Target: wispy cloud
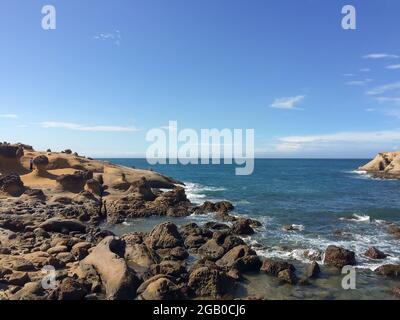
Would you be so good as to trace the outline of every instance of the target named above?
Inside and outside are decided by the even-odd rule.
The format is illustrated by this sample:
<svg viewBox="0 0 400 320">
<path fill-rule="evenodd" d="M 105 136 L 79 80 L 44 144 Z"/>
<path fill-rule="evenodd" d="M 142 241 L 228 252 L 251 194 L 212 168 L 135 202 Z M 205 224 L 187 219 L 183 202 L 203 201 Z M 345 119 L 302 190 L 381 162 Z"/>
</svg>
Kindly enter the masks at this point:
<svg viewBox="0 0 400 320">
<path fill-rule="evenodd" d="M 61 122 L 48 121 L 46 122 L 42 122 L 41 125 L 42 128 L 58 128 L 72 130 L 80 131 L 95 132 L 133 132 L 138 131 L 140 130 L 134 127 L 116 126 L 90 126 L 73 123 Z"/>
<path fill-rule="evenodd" d="M 362 72 L 369 72 L 372 70 L 369 68 L 363 68 L 358 71 Z"/>
<path fill-rule="evenodd" d="M 352 132 L 339 132 L 331 134 L 314 135 L 292 136 L 280 137 L 282 138 L 277 139 L 282 143 L 299 145 L 318 142 L 320 143 L 339 142 L 352 142 L 350 143 L 365 142 L 367 143 L 372 142 L 381 142 L 400 141 L 400 130 L 399 129 L 395 130 L 380 131 Z"/>
<path fill-rule="evenodd" d="M 391 70 L 396 69 L 400 69 L 400 64 L 396 64 L 394 65 L 390 65 L 386 66 L 386 69 L 393 69 Z"/>
<path fill-rule="evenodd" d="M 400 97 L 376 97 L 375 100 L 380 103 L 389 103 L 400 104 Z"/>
<path fill-rule="evenodd" d="M 363 86 L 374 80 L 371 79 L 367 79 L 363 80 L 356 80 L 347 82 L 346 84 L 352 86 Z"/>
<path fill-rule="evenodd" d="M 371 95 L 376 95 L 386 93 L 384 92 L 400 89 L 400 82 L 394 82 L 396 83 L 392 83 L 380 86 L 366 92 L 366 94 Z"/>
<path fill-rule="evenodd" d="M 371 53 L 373 54 L 368 54 L 363 56 L 364 59 L 390 59 L 399 58 L 399 56 L 394 54 L 384 53 Z"/>
<path fill-rule="evenodd" d="M 344 74 L 343 75 L 343 76 L 348 77 L 353 77 L 356 75 L 352 73 L 346 73 Z"/>
<path fill-rule="evenodd" d="M 120 46 L 122 37 L 119 30 L 117 30 L 113 33 L 101 33 L 92 37 L 96 40 L 106 41 L 110 41 L 114 43 L 115 45 Z"/>
<path fill-rule="evenodd" d="M 14 119 L 18 118 L 18 115 L 14 114 L 0 114 L 0 118 L 5 118 Z"/>
<path fill-rule="evenodd" d="M 299 109 L 295 106 L 298 105 L 303 99 L 304 101 L 305 96 L 303 95 L 297 95 L 299 96 L 290 97 L 276 98 L 270 106 L 270 107 L 274 108 L 283 109 Z"/>
</svg>

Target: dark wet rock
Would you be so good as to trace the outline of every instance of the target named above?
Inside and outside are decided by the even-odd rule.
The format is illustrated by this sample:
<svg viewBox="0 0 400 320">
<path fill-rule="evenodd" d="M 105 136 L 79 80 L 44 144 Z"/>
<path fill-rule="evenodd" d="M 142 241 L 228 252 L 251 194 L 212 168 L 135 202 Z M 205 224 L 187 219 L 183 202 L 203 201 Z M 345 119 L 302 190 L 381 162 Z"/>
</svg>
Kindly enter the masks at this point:
<svg viewBox="0 0 400 320">
<path fill-rule="evenodd" d="M 240 237 L 233 235 L 229 235 L 223 239 L 225 240 L 223 241 L 222 246 L 225 250 L 226 251 L 228 251 L 237 246 L 243 245 L 246 243 Z"/>
<path fill-rule="evenodd" d="M 372 259 L 384 259 L 388 256 L 386 254 L 374 247 L 370 247 L 364 254 L 364 255 Z"/>
<path fill-rule="evenodd" d="M 146 245 L 153 249 L 172 248 L 183 245 L 183 240 L 180 234 L 176 225 L 170 222 L 166 222 L 156 226 L 147 236 L 145 240 Z"/>
<path fill-rule="evenodd" d="M 138 289 L 137 292 L 139 299 L 144 300 L 172 300 L 181 299 L 182 295 L 179 287 L 173 282 L 173 278 L 169 277 L 165 275 L 157 275 L 143 282 Z"/>
<path fill-rule="evenodd" d="M 308 265 L 306 270 L 307 272 L 307 277 L 310 278 L 317 278 L 319 276 L 320 272 L 320 268 L 318 263 L 315 261 Z"/>
<path fill-rule="evenodd" d="M 263 271 L 270 275 L 275 276 L 277 277 L 280 272 L 287 269 L 294 272 L 296 270 L 294 266 L 291 264 L 285 261 L 270 259 L 265 259 L 263 262 L 261 269 Z"/>
<path fill-rule="evenodd" d="M 339 247 L 331 245 L 326 249 L 325 254 L 325 261 L 324 259 L 325 264 L 339 268 L 342 268 L 347 265 L 354 265 L 356 264 L 355 253 L 349 250 Z"/>
<path fill-rule="evenodd" d="M 250 235 L 254 234 L 255 231 L 254 230 L 250 225 L 251 221 L 247 219 L 240 219 L 239 221 L 235 222 L 231 228 L 231 232 L 234 234 L 241 235 Z"/>
<path fill-rule="evenodd" d="M 387 265 L 383 265 L 377 268 L 375 271 L 377 274 L 393 278 L 400 279 L 400 265 L 388 264 Z"/>
<path fill-rule="evenodd" d="M 86 228 L 86 226 L 81 222 L 75 219 L 52 218 L 51 218 L 40 224 L 40 228 L 44 229 L 45 231 L 54 232 L 69 232 L 74 231 L 85 232 Z"/>
<path fill-rule="evenodd" d="M 195 269 L 190 273 L 189 277 L 188 286 L 192 293 L 197 296 L 201 296 L 217 298 L 221 297 L 229 293 L 233 290 L 235 285 L 235 281 L 224 272 L 215 269 L 211 269 L 207 267 L 200 267 Z"/>
<path fill-rule="evenodd" d="M 10 174 L 4 176 L 0 176 L 0 193 L 15 197 L 19 197 L 20 195 L 24 193 L 25 189 L 24 185 L 20 178 L 18 174 L 14 173 L 10 173 Z"/>
<path fill-rule="evenodd" d="M 214 261 L 218 260 L 219 259 L 224 255 L 225 251 L 225 249 L 217 243 L 215 239 L 210 239 L 203 245 L 198 249 L 198 253 L 200 254 L 207 259 Z"/>
</svg>

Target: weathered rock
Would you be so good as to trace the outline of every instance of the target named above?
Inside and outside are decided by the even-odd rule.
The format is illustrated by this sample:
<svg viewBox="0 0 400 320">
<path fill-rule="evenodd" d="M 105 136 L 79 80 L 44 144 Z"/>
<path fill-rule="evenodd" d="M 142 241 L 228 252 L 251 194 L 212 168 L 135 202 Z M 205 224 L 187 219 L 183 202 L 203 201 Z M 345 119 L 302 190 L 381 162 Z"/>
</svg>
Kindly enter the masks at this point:
<svg viewBox="0 0 400 320">
<path fill-rule="evenodd" d="M 182 262 L 178 261 L 170 260 L 166 260 L 164 261 L 163 261 L 158 264 L 152 265 L 150 269 L 151 274 L 155 275 L 160 274 L 171 276 L 177 278 L 181 277 L 182 276 L 187 273 L 185 266 Z"/>
<path fill-rule="evenodd" d="M 378 274 L 389 277 L 394 278 L 400 279 L 400 265 L 388 264 L 387 265 L 383 265 L 377 268 L 375 271 Z"/>
<path fill-rule="evenodd" d="M 167 248 L 172 248 L 183 245 L 183 240 L 178 230 L 176 225 L 170 222 L 166 222 L 161 224 L 160 224 L 153 229 L 146 238 L 145 242 L 149 247 L 154 249 Z"/>
<path fill-rule="evenodd" d="M 89 192 L 95 195 L 101 196 L 103 192 L 103 190 L 102 186 L 97 179 L 90 179 L 88 181 L 87 179 L 85 186 L 84 185 L 84 190 Z"/>
<path fill-rule="evenodd" d="M 102 240 L 85 259 L 81 260 L 80 264 L 93 266 L 94 268 L 100 276 L 105 288 L 106 295 L 108 299 L 134 299 L 136 295 L 136 291 L 140 283 L 140 281 L 134 272 L 127 265 L 124 258 L 125 242 L 115 237 L 111 236 Z"/>
<path fill-rule="evenodd" d="M 200 296 L 211 297 L 215 298 L 219 298 L 230 292 L 234 289 L 234 280 L 230 277 L 224 272 L 215 269 L 211 269 L 207 267 L 199 267 L 192 271 L 189 277 L 188 286 L 195 296 Z"/>
<path fill-rule="evenodd" d="M 80 300 L 84 298 L 87 294 L 88 292 L 86 287 L 82 282 L 72 278 L 68 277 L 65 277 L 61 282 L 58 288 L 57 287 L 58 295 L 58 300 Z"/>
<path fill-rule="evenodd" d="M 184 243 L 186 247 L 192 249 L 196 249 L 200 247 L 208 241 L 208 239 L 200 235 L 191 235 L 187 236 Z"/>
<path fill-rule="evenodd" d="M 225 252 L 224 248 L 217 243 L 215 239 L 210 239 L 203 245 L 198 249 L 198 253 L 205 257 L 205 258 L 210 260 L 215 261 L 219 259 L 223 256 Z"/>
<path fill-rule="evenodd" d="M 207 201 L 202 204 L 202 205 L 195 208 L 194 211 L 195 214 L 203 214 L 219 212 L 220 213 L 226 213 L 231 211 L 234 210 L 234 207 L 230 202 L 226 201 L 222 201 L 215 203 L 209 202 L 211 201 Z"/>
<path fill-rule="evenodd" d="M 137 292 L 140 299 L 145 300 L 173 300 L 182 298 L 182 295 L 178 287 L 172 280 L 172 278 L 164 275 L 157 275 L 145 281 L 138 289 Z"/>
<path fill-rule="evenodd" d="M 27 272 L 16 271 L 12 273 L 7 275 L 6 276 L 5 278 L 7 283 L 10 285 L 23 286 L 27 283 L 31 281 L 31 280 Z"/>
<path fill-rule="evenodd" d="M 45 291 L 42 286 L 40 281 L 36 282 L 32 282 L 26 283 L 22 289 L 18 291 L 10 297 L 10 300 L 43 300 L 47 298 Z"/>
<path fill-rule="evenodd" d="M 141 243 L 131 243 L 126 245 L 125 252 L 125 258 L 128 262 L 131 267 L 137 272 L 144 272 L 148 270 L 151 266 L 158 263 L 160 259 L 156 253 L 151 249 L 148 248 L 145 244 Z"/>
<path fill-rule="evenodd" d="M 10 196 L 17 197 L 24 193 L 25 189 L 24 185 L 20 178 L 18 174 L 14 173 L 10 173 L 10 174 L 4 176 L 0 176 L 0 193 L 3 193 Z"/>
<path fill-rule="evenodd" d="M 90 249 L 92 245 L 90 243 L 86 242 L 78 242 L 72 246 L 71 253 L 75 258 L 77 260 L 81 260 L 85 258 L 89 253 L 89 249 Z"/>
<path fill-rule="evenodd" d="M 372 259 L 384 259 L 388 256 L 386 254 L 374 247 L 370 247 L 364 254 L 364 255 Z"/>
<path fill-rule="evenodd" d="M 84 224 L 79 221 L 75 219 L 74 219 L 52 218 L 51 218 L 39 225 L 41 226 L 38 226 L 46 231 L 53 232 L 70 232 L 72 231 L 85 232 L 86 228 Z"/>
<path fill-rule="evenodd" d="M 324 259 L 325 264 L 337 267 L 338 268 L 342 268 L 347 265 L 354 265 L 356 264 L 355 253 L 346 249 L 331 245 L 326 249 L 325 254 L 325 261 Z"/>
<path fill-rule="evenodd" d="M 58 177 L 57 178 L 57 183 L 61 186 L 62 190 L 69 191 L 69 192 L 78 193 L 84 190 L 84 187 L 87 181 L 93 178 L 93 173 L 89 171 L 76 171 L 75 173 L 71 174 L 65 174 Z"/>
<path fill-rule="evenodd" d="M 57 254 L 59 253 L 68 251 L 68 250 L 67 246 L 61 245 L 60 246 L 56 246 L 51 248 L 47 250 L 47 253 L 52 254 Z"/>
<path fill-rule="evenodd" d="M 47 156 L 43 155 L 39 155 L 33 159 L 33 164 L 36 169 L 38 172 L 39 173 L 43 173 L 45 172 L 47 167 L 49 164 L 49 160 Z"/>
</svg>

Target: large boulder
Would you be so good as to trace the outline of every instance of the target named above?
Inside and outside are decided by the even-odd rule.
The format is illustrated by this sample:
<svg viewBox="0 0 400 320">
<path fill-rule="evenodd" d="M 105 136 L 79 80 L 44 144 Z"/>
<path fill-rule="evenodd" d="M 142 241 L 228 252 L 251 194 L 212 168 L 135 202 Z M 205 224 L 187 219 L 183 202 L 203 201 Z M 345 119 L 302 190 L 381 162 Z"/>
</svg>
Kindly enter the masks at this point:
<svg viewBox="0 0 400 320">
<path fill-rule="evenodd" d="M 82 280 L 77 280 L 70 277 L 65 277 L 61 282 L 58 288 L 57 289 L 58 296 L 58 300 L 81 300 L 87 295 L 88 291 L 87 287 L 83 282 Z"/>
<path fill-rule="evenodd" d="M 45 230 L 45 231 L 56 232 L 66 233 L 71 231 L 84 232 L 86 231 L 86 227 L 83 223 L 78 220 L 74 219 L 68 219 L 60 218 L 54 217 L 56 218 L 51 218 L 41 223 L 39 227 Z"/>
<path fill-rule="evenodd" d="M 261 269 L 263 271 L 270 275 L 275 276 L 277 277 L 280 272 L 288 269 L 289 270 L 293 272 L 295 271 L 295 267 L 291 264 L 285 261 L 270 259 L 265 259 L 263 262 Z"/>
<path fill-rule="evenodd" d="M 14 173 L 11 173 L 4 176 L 0 176 L 0 193 L 15 197 L 19 197 L 21 195 L 25 192 L 25 188 L 23 183 L 18 174 Z"/>
<path fill-rule="evenodd" d="M 342 268 L 347 265 L 354 265 L 356 264 L 355 253 L 349 250 L 339 247 L 333 245 L 329 245 L 325 251 L 325 261 L 324 259 L 325 264 L 339 268 Z"/>
<path fill-rule="evenodd" d="M 170 222 L 166 222 L 156 226 L 147 236 L 145 240 L 146 245 L 153 249 L 173 248 L 179 246 L 183 245 L 183 240 L 180 234 L 176 225 Z"/>
<path fill-rule="evenodd" d="M 92 251 L 85 259 L 81 260 L 80 264 L 82 269 L 85 270 L 85 266 L 92 266 L 100 276 L 102 282 L 105 290 L 107 299 L 123 299 L 121 300 L 134 299 L 136 296 L 136 291 L 140 284 L 140 281 L 132 269 L 129 268 L 124 258 L 125 244 L 122 240 L 113 236 L 110 236 L 103 239 Z"/>
<path fill-rule="evenodd" d="M 222 201 L 214 203 L 209 201 L 205 201 L 202 205 L 196 207 L 193 211 L 196 214 L 203 214 L 219 212 L 220 213 L 226 213 L 231 211 L 234 210 L 234 207 L 230 202 L 226 201 Z"/>
<path fill-rule="evenodd" d="M 156 197 L 151 188 L 150 185 L 146 179 L 147 178 L 142 177 L 140 180 L 133 182 L 127 192 L 128 193 L 133 193 L 137 195 L 140 198 L 146 201 L 152 201 L 156 199 Z"/>
</svg>

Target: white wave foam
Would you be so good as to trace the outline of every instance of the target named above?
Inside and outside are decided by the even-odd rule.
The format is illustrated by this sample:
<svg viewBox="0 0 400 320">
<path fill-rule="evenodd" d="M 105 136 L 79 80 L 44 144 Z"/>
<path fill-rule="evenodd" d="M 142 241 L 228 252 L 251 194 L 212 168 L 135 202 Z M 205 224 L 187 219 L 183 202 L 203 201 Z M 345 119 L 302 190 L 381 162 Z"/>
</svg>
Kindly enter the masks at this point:
<svg viewBox="0 0 400 320">
<path fill-rule="evenodd" d="M 371 222 L 371 220 L 370 216 L 366 215 L 353 214 L 352 217 L 342 217 L 338 219 L 341 220 L 348 221 L 361 222 Z"/>
</svg>

